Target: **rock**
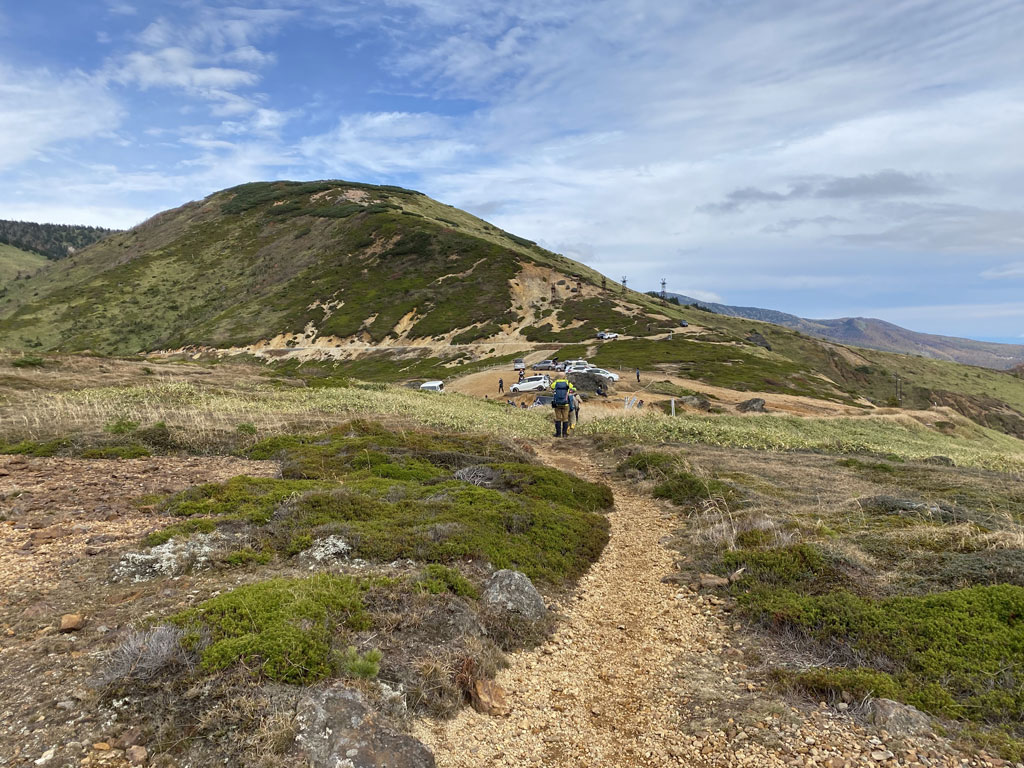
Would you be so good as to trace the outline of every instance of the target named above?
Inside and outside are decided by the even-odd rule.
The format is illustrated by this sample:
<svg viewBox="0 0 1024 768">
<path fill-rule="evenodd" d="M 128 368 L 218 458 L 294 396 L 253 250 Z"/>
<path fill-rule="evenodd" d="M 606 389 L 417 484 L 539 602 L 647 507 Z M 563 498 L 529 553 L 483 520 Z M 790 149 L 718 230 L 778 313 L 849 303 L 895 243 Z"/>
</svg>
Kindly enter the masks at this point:
<svg viewBox="0 0 1024 768">
<path fill-rule="evenodd" d="M 955 461 L 949 457 L 940 455 L 928 457 L 923 460 L 924 463 L 929 464 L 945 466 L 956 466 Z"/>
<path fill-rule="evenodd" d="M 145 746 L 137 745 L 133 745 L 126 750 L 125 756 L 132 765 L 145 765 L 148 760 L 148 751 Z"/>
<path fill-rule="evenodd" d="M 300 553 L 300 558 L 310 563 L 310 569 L 323 564 L 339 560 L 347 560 L 352 547 L 340 537 L 332 535 L 322 538 L 316 539 L 310 547 Z"/>
<path fill-rule="evenodd" d="M 475 680 L 471 694 L 471 700 L 473 708 L 482 714 L 500 717 L 510 714 L 511 708 L 507 701 L 504 689 L 494 681 L 486 680 Z"/>
<path fill-rule="evenodd" d="M 932 729 L 930 718 L 924 713 L 912 706 L 904 704 L 885 698 L 872 699 L 867 708 L 867 719 L 876 726 L 885 730 L 892 735 L 899 737 L 905 737 L 930 733 Z"/>
<path fill-rule="evenodd" d="M 772 349 L 771 345 L 763 335 L 757 332 L 753 332 L 745 338 L 746 341 L 771 351 Z"/>
<path fill-rule="evenodd" d="M 699 577 L 699 588 L 704 589 L 714 589 L 728 586 L 730 582 L 728 578 L 722 577 L 716 575 L 703 573 Z"/>
<path fill-rule="evenodd" d="M 296 710 L 296 744 L 303 753 L 304 763 L 314 768 L 435 768 L 435 760 L 430 752 L 422 743 L 407 735 L 396 732 L 385 725 L 378 714 L 372 711 L 358 692 L 337 685 L 327 688 L 308 691 L 299 701 Z"/>
<path fill-rule="evenodd" d="M 99 751 L 107 751 L 111 750 L 110 744 L 106 742 L 97 742 L 92 745 L 94 750 Z"/>
<path fill-rule="evenodd" d="M 40 766 L 44 765 L 50 761 L 54 756 L 56 751 L 56 747 L 52 747 L 47 750 L 37 759 L 33 761 L 35 765 Z"/>
<path fill-rule="evenodd" d="M 497 571 L 488 582 L 480 601 L 485 608 L 499 615 L 507 615 L 539 622 L 547 616 L 547 610 L 543 599 L 528 577 L 520 572 L 506 569 Z"/>
<path fill-rule="evenodd" d="M 77 631 L 81 630 L 85 624 L 85 618 L 80 614 L 66 614 L 61 617 L 60 624 L 60 631 L 65 633 Z"/>
<path fill-rule="evenodd" d="M 131 727 L 111 742 L 112 746 L 118 749 L 125 750 L 132 746 L 139 744 L 145 739 L 145 734 L 141 728 L 137 727 Z"/>
<path fill-rule="evenodd" d="M 711 407 L 711 403 L 706 397 L 700 396 L 686 396 L 679 398 L 678 402 L 685 406 L 694 408 L 703 411 L 709 411 Z"/>
<path fill-rule="evenodd" d="M 753 398 L 737 404 L 736 409 L 737 411 L 745 413 L 750 412 L 765 412 L 765 407 L 766 401 L 761 398 Z"/>
</svg>

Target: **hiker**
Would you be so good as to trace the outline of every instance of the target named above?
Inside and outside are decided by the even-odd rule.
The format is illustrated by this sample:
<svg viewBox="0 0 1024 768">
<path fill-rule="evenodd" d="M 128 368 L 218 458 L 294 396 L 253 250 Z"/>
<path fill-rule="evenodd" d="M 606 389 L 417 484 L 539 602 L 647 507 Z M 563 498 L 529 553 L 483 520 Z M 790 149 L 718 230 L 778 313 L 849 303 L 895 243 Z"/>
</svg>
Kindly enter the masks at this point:
<svg viewBox="0 0 1024 768">
<path fill-rule="evenodd" d="M 569 397 L 569 428 L 572 429 L 578 425 L 581 397 L 577 392 L 570 390 Z"/>
<path fill-rule="evenodd" d="M 498 394 L 503 394 L 504 392 L 504 385 L 503 378 L 499 378 L 498 387 Z"/>
<path fill-rule="evenodd" d="M 640 371 L 639 367 L 637 367 L 635 372 L 636 378 L 637 383 L 640 383 L 641 379 L 640 378 Z"/>
<path fill-rule="evenodd" d="M 569 399 L 572 386 L 566 378 L 562 377 L 554 381 L 551 385 L 553 392 L 552 402 L 555 431 L 554 437 L 564 437 L 568 435 L 569 427 Z"/>
<path fill-rule="evenodd" d="M 525 378 L 525 371 L 520 369 L 519 374 L 519 383 L 522 383 Z"/>
</svg>

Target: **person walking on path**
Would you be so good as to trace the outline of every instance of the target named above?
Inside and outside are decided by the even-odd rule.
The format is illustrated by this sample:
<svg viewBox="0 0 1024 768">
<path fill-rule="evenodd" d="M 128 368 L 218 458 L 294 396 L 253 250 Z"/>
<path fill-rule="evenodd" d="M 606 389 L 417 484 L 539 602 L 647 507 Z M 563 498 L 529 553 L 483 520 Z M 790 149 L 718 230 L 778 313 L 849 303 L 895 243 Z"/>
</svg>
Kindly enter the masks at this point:
<svg viewBox="0 0 1024 768">
<path fill-rule="evenodd" d="M 637 367 L 635 372 L 636 378 L 637 383 L 640 383 L 641 379 L 640 378 L 640 371 L 639 367 Z"/>
<path fill-rule="evenodd" d="M 524 381 L 525 377 L 525 371 L 520 369 L 519 374 L 519 381 L 520 383 Z"/>
<path fill-rule="evenodd" d="M 499 378 L 498 387 L 498 393 L 503 395 L 504 391 L 504 385 L 503 378 Z"/>
<path fill-rule="evenodd" d="M 569 398 L 569 429 L 573 429 L 578 425 L 581 399 L 580 394 L 571 390 L 570 389 Z"/>
<path fill-rule="evenodd" d="M 554 437 L 564 437 L 568 435 L 569 427 L 569 400 L 572 386 L 566 378 L 562 377 L 554 381 L 551 385 L 553 392 L 552 402 L 555 431 Z"/>
</svg>

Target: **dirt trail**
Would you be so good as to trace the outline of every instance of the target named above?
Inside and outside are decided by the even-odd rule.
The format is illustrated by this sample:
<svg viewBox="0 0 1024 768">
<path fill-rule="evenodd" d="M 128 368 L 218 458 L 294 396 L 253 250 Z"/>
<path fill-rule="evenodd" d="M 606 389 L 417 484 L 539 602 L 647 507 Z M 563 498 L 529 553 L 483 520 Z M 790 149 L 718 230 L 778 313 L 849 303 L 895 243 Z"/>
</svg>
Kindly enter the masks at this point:
<svg viewBox="0 0 1024 768">
<path fill-rule="evenodd" d="M 487 717 L 467 708 L 450 722 L 418 721 L 415 735 L 431 747 L 441 768 L 469 768 L 479 766 L 574 766 L 629 768 L 644 766 L 774 766 L 961 765 L 942 745 L 884 741 L 832 708 L 807 706 L 804 713 L 782 703 L 744 675 L 738 641 L 710 600 L 660 580 L 673 570 L 673 554 L 662 544 L 678 524 L 653 501 L 614 479 L 571 447 L 567 455 L 549 447 L 538 450 L 544 461 L 590 480 L 612 484 L 616 501 L 609 543 L 600 560 L 580 582 L 575 601 L 564 608 L 562 621 L 553 640 L 535 651 L 513 655 L 510 668 L 498 675 L 514 711 L 507 719 Z M 928 755 L 931 762 L 917 763 L 918 756 Z"/>
</svg>

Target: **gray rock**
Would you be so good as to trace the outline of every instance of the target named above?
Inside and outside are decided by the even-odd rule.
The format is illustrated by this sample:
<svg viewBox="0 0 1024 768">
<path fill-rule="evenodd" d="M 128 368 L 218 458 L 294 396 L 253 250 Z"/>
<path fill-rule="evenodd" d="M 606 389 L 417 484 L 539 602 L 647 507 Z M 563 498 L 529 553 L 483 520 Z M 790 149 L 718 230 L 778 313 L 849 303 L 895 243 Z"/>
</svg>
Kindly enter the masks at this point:
<svg viewBox="0 0 1024 768">
<path fill-rule="evenodd" d="M 751 343 L 764 348 L 770 351 L 772 349 L 771 345 L 763 335 L 754 331 L 744 339 Z"/>
<path fill-rule="evenodd" d="M 904 704 L 885 698 L 872 699 L 867 706 L 867 719 L 875 725 L 886 730 L 892 735 L 899 737 L 905 737 L 929 733 L 932 729 L 930 718 L 924 713 L 912 706 Z"/>
<path fill-rule="evenodd" d="M 694 408 L 699 410 L 706 411 L 710 410 L 711 404 L 707 398 L 700 396 L 684 396 L 678 400 L 682 405 Z"/>
<path fill-rule="evenodd" d="M 743 413 L 750 412 L 765 412 L 765 407 L 766 401 L 761 398 L 754 398 L 740 403 L 736 406 L 736 410 Z"/>
<path fill-rule="evenodd" d="M 528 577 L 521 572 L 510 570 L 498 570 L 489 580 L 481 599 L 483 606 L 493 614 L 522 618 L 532 621 L 540 621 L 546 617 L 547 610 L 543 599 Z"/>
<path fill-rule="evenodd" d="M 300 553 L 299 557 L 310 564 L 311 570 L 317 566 L 347 559 L 352 547 L 340 537 L 333 535 L 329 535 L 323 538 L 316 539 L 310 547 Z"/>
<path fill-rule="evenodd" d="M 430 751 L 416 739 L 391 729 L 382 720 L 381 716 L 370 709 L 358 692 L 339 686 L 308 691 L 298 702 L 296 713 L 297 734 L 296 744 L 304 754 L 305 762 L 312 768 L 435 768 L 435 760 Z"/>
</svg>

